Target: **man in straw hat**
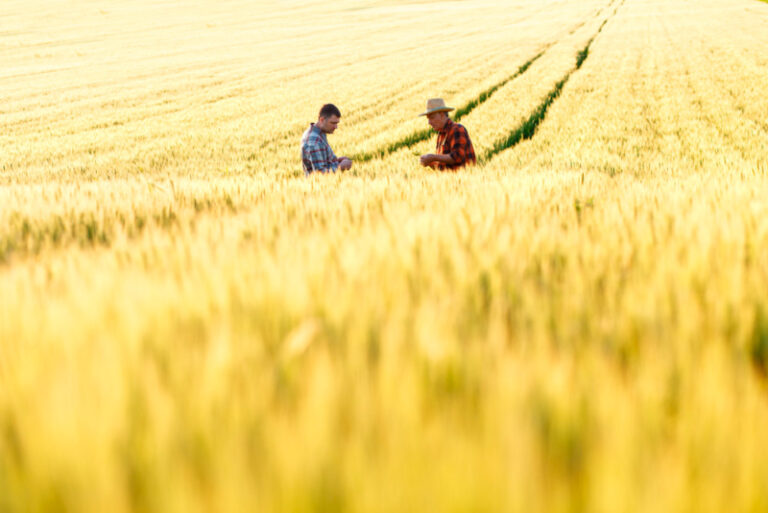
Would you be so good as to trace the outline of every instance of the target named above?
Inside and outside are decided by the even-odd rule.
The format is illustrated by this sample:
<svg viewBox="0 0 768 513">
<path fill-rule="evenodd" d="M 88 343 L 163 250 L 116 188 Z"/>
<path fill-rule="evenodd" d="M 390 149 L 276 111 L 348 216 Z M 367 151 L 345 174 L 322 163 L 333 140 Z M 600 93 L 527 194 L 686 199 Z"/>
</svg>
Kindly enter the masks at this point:
<svg viewBox="0 0 768 513">
<path fill-rule="evenodd" d="M 436 148 L 438 154 L 425 154 L 420 157 L 421 166 L 427 166 L 442 170 L 453 170 L 463 167 L 468 164 L 476 164 L 476 159 L 474 150 L 466 128 L 460 124 L 453 122 L 446 113 L 455 109 L 447 107 L 443 99 L 436 98 L 427 100 L 427 110 L 419 116 L 426 116 L 431 127 L 438 132 Z"/>
<path fill-rule="evenodd" d="M 324 173 L 329 172 L 334 172 L 338 169 L 343 170 L 350 170 L 353 161 L 347 157 L 336 157 L 327 140 L 327 134 L 332 134 L 336 129 L 340 121 L 341 114 L 338 108 L 332 104 L 326 104 L 320 109 L 317 123 L 311 123 L 309 128 L 304 132 L 301 142 L 301 151 L 303 167 L 306 175 L 316 171 Z"/>
</svg>

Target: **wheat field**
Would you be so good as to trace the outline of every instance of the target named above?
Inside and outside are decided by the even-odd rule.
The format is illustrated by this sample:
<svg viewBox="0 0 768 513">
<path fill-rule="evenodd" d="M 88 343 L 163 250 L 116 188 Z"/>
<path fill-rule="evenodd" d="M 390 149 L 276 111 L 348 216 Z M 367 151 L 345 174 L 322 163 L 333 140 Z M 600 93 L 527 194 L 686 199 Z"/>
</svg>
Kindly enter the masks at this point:
<svg viewBox="0 0 768 513">
<path fill-rule="evenodd" d="M 768 142 L 768 4 L 754 0 L 594 0 L 424 1 L 398 0 L 155 2 L 5 0 L 0 9 L 0 512 L 660 512 L 764 512 L 768 506 Z M 472 137 L 480 163 L 454 174 L 420 168 L 417 156 L 433 150 L 435 137 L 419 114 L 434 96 L 443 96 Z M 328 139 L 336 153 L 356 160 L 350 173 L 304 177 L 298 139 L 326 101 L 341 107 L 341 128 Z"/>
</svg>

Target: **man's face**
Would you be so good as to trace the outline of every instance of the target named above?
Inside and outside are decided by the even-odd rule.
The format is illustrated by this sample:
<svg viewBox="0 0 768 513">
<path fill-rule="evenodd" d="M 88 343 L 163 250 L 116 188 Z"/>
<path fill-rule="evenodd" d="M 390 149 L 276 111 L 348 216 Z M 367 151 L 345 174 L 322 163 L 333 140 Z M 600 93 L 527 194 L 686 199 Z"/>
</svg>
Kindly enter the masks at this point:
<svg viewBox="0 0 768 513">
<path fill-rule="evenodd" d="M 316 125 L 326 134 L 332 134 L 336 129 L 340 121 L 340 116 L 332 115 L 326 118 L 321 117 Z"/>
<path fill-rule="evenodd" d="M 448 119 L 447 113 L 443 112 L 434 112 L 427 115 L 428 122 L 431 127 L 436 131 L 442 130 L 446 123 Z"/>
</svg>

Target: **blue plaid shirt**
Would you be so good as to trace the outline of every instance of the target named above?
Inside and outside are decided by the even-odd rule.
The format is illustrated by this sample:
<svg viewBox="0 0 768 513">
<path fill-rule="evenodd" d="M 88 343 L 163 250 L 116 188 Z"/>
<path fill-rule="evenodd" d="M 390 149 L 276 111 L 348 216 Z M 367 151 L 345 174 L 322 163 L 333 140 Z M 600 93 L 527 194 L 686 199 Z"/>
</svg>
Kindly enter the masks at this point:
<svg viewBox="0 0 768 513">
<path fill-rule="evenodd" d="M 302 136 L 301 145 L 302 162 L 304 170 L 307 175 L 315 171 L 325 172 L 336 171 L 339 164 L 338 160 L 327 141 L 326 134 L 312 123 Z"/>
</svg>

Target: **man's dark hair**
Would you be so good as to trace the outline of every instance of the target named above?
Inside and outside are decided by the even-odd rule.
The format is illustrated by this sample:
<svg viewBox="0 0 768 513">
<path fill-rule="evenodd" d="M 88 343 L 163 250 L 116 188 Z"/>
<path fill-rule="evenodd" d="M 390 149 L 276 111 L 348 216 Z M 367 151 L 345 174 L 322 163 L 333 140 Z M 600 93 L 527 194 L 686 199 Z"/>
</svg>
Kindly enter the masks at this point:
<svg viewBox="0 0 768 513">
<path fill-rule="evenodd" d="M 321 107 L 319 113 L 319 117 L 324 118 L 328 118 L 334 115 L 341 118 L 341 113 L 339 109 L 335 105 L 331 104 L 326 104 Z"/>
</svg>

